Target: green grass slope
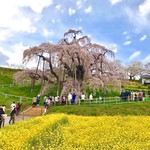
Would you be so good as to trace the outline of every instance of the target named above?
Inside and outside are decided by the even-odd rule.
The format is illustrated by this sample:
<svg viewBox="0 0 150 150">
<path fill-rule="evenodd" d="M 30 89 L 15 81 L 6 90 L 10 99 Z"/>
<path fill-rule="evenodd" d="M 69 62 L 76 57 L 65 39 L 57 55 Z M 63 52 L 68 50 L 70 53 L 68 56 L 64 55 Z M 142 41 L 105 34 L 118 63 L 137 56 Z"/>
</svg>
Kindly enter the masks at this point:
<svg viewBox="0 0 150 150">
<path fill-rule="evenodd" d="M 145 102 L 123 103 L 121 104 L 103 104 L 96 106 L 78 106 L 80 105 L 72 106 L 52 106 L 49 111 L 48 113 L 63 113 L 81 115 L 90 115 L 94 116 L 101 115 L 144 115 L 150 115 L 150 102 L 147 101 Z M 32 104 L 32 98 L 39 93 L 40 89 L 40 85 L 36 85 L 34 90 L 35 91 L 31 92 L 31 88 L 29 84 L 29 86 L 21 86 L 13 85 L 15 86 L 10 86 L 9 85 L 13 83 L 13 74 L 21 70 L 15 69 L 4 68 L 0 67 L 0 105 L 4 104 L 8 109 L 10 106 L 10 105 L 13 101 L 18 102 L 21 100 L 19 99 L 23 100 L 23 108 L 25 108 Z M 132 84 L 127 86 L 128 89 L 133 88 L 133 85 Z M 140 88 L 138 84 L 137 86 L 134 86 L 134 88 L 135 90 Z M 147 91 L 148 87 L 145 87 L 141 86 L 141 88 Z M 56 86 L 55 89 L 51 89 L 52 93 L 56 92 Z M 43 99 L 41 96 L 41 105 L 43 105 Z M 3 85 L 8 85 L 9 86 L 3 86 L 1 85 Z M 25 97 L 30 97 L 28 98 L 23 98 Z"/>
</svg>

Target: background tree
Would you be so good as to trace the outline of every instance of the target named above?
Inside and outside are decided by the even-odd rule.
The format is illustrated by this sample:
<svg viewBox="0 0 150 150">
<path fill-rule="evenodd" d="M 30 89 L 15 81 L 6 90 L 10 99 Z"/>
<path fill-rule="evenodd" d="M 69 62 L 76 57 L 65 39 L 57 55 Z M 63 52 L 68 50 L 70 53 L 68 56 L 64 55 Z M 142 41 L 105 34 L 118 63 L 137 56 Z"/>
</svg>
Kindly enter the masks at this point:
<svg viewBox="0 0 150 150">
<path fill-rule="evenodd" d="M 35 46 L 25 50 L 23 54 L 23 58 L 24 62 L 28 62 L 34 58 L 38 58 L 37 68 L 33 71 L 32 81 L 32 86 L 33 88 L 37 77 L 43 79 L 44 75 L 47 79 L 47 81 L 52 81 L 58 85 L 58 92 L 61 88 L 61 93 L 68 92 L 71 90 L 75 90 L 78 93 L 85 90 L 85 86 L 97 86 L 101 85 L 104 91 L 107 90 L 108 83 L 116 82 L 119 80 L 118 75 L 118 71 L 114 69 L 113 64 L 108 60 L 106 56 L 109 55 L 114 58 L 114 53 L 110 50 L 101 45 L 97 44 L 91 42 L 90 38 L 87 36 L 82 36 L 82 33 L 79 29 L 78 31 L 70 29 L 68 32 L 64 33 L 64 37 L 60 40 L 58 44 L 44 43 L 40 44 L 39 46 Z M 50 85 L 49 82 L 45 82 L 41 89 L 41 94 L 44 94 L 48 89 Z M 42 74 L 39 73 L 39 66 L 42 62 Z M 19 76 L 17 74 L 16 81 Z M 46 73 L 49 72 L 49 76 L 48 73 Z"/>
<path fill-rule="evenodd" d="M 127 73 L 129 77 L 130 80 L 135 80 L 136 78 L 140 78 L 142 74 L 142 73 L 144 70 L 144 66 L 142 62 L 138 61 L 133 61 L 135 62 L 130 63 L 127 68 Z"/>
<path fill-rule="evenodd" d="M 146 63 L 144 66 L 145 70 L 144 73 L 146 74 L 150 74 L 150 62 Z"/>
</svg>

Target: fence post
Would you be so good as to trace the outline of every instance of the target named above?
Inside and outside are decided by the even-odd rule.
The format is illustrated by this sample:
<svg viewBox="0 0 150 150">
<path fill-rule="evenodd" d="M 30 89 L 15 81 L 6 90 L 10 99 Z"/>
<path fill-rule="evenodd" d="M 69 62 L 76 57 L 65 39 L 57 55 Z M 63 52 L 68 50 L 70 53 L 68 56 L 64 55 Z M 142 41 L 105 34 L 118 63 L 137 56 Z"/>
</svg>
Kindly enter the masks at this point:
<svg viewBox="0 0 150 150">
<path fill-rule="evenodd" d="M 117 97 L 115 97 L 115 100 L 117 104 Z"/>
<path fill-rule="evenodd" d="M 80 97 L 79 99 L 79 106 L 80 104 Z"/>
<path fill-rule="evenodd" d="M 8 94 L 5 94 L 5 98 L 9 97 L 8 96 Z"/>
<path fill-rule="evenodd" d="M 22 115 L 22 120 L 24 120 L 24 111 Z"/>
<path fill-rule="evenodd" d="M 20 103 L 22 100 L 22 96 L 20 96 Z"/>
<path fill-rule="evenodd" d="M 41 116 L 43 114 L 42 111 L 42 106 L 41 109 Z"/>
</svg>

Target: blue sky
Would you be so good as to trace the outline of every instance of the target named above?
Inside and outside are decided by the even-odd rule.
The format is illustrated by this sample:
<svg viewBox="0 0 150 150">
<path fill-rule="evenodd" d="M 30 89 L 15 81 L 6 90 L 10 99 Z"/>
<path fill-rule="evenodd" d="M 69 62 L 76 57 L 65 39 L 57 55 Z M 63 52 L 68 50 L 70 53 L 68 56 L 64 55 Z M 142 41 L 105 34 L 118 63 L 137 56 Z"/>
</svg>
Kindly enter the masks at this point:
<svg viewBox="0 0 150 150">
<path fill-rule="evenodd" d="M 150 0 L 10 0 L 0 0 L 0 66 L 4 66 L 7 64 L 13 64 L 22 65 L 22 55 L 24 50 L 28 48 L 33 46 L 38 45 L 44 42 L 50 42 L 56 44 L 63 36 L 64 32 L 66 32 L 70 29 L 82 30 L 83 35 L 88 35 L 91 39 L 93 43 L 98 43 L 105 46 L 105 47 L 114 51 L 117 60 L 121 60 L 124 64 L 128 64 L 134 61 L 141 61 L 144 63 L 150 62 Z"/>
</svg>

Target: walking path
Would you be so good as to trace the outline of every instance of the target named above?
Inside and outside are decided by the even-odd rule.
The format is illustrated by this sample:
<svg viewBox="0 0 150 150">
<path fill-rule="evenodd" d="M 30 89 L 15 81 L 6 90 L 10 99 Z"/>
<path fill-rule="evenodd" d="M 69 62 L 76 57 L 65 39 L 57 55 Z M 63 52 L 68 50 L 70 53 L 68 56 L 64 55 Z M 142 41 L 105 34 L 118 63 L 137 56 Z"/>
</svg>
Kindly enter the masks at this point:
<svg viewBox="0 0 150 150">
<path fill-rule="evenodd" d="M 34 117 L 39 116 L 44 114 L 45 110 L 44 106 L 38 106 L 34 107 L 30 107 L 24 111 L 19 114 L 21 115 L 15 116 L 15 122 L 19 122 L 20 121 L 29 119 Z M 5 125 L 4 126 L 10 125 L 9 124 L 9 122 L 10 116 L 7 116 L 5 119 Z"/>
</svg>

